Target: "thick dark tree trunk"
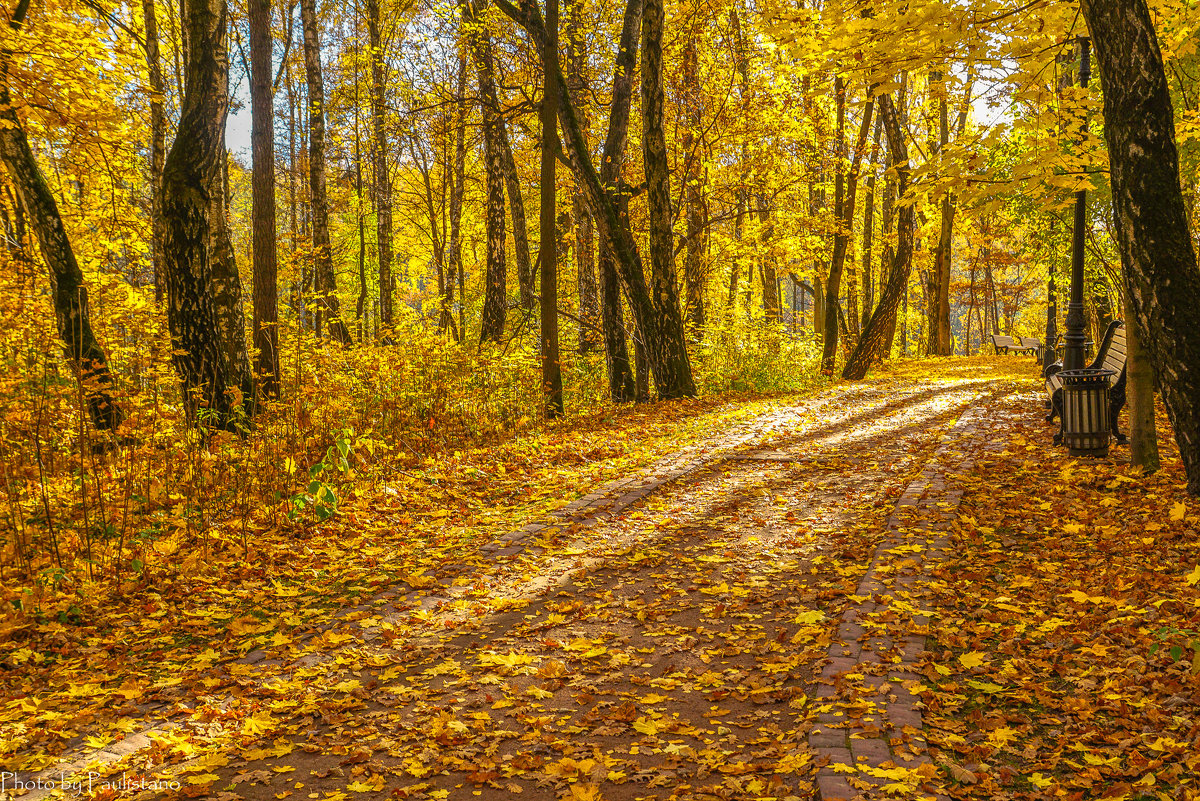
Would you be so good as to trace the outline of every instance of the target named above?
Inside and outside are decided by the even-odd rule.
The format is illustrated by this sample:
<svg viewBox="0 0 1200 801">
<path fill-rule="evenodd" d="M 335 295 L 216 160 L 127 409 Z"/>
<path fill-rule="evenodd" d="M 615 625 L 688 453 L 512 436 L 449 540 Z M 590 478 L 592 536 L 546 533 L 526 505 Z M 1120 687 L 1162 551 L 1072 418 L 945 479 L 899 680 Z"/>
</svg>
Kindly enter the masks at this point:
<svg viewBox="0 0 1200 801">
<path fill-rule="evenodd" d="M 865 145 L 870 132 L 875 100 L 870 96 L 872 90 L 868 90 L 868 96 L 853 153 L 843 172 L 839 170 L 838 189 L 835 200 L 835 216 L 837 224 L 829 273 L 826 283 L 825 295 L 827 306 L 824 329 L 822 364 L 822 371 L 832 374 L 835 366 L 839 315 L 827 313 L 831 310 L 841 310 L 837 299 L 853 226 L 858 182 Z M 839 77 L 839 131 L 842 127 L 842 119 L 844 115 L 845 93 L 844 87 Z"/>
<path fill-rule="evenodd" d="M 602 324 L 610 397 L 618 403 L 635 401 L 634 375 L 629 358 L 619 280 L 613 257 L 606 243 L 601 241 L 598 260 Z"/>
<path fill-rule="evenodd" d="M 119 426 L 124 416 L 112 398 L 113 382 L 104 351 L 99 344 L 91 327 L 83 276 L 66 233 L 54 196 L 39 167 L 20 121 L 13 107 L 8 86 L 8 73 L 12 52 L 6 49 L 0 52 L 0 152 L 24 212 L 28 217 L 48 267 L 59 337 L 64 344 L 64 355 L 74 367 L 82 387 L 89 416 L 97 429 L 110 430 Z M 9 22 L 14 32 L 19 30 L 28 12 L 29 0 L 20 0 Z"/>
<path fill-rule="evenodd" d="M 379 323 L 387 327 L 394 322 L 393 302 L 394 284 L 392 273 L 392 198 L 388 157 L 389 150 L 386 132 L 386 84 L 382 17 L 378 0 L 367 0 L 366 8 L 369 40 L 371 51 L 371 98 L 373 177 L 373 196 L 376 212 L 377 255 L 379 290 Z"/>
<path fill-rule="evenodd" d="M 674 217 L 671 207 L 668 158 L 663 123 L 664 104 L 663 69 L 664 0 L 644 0 L 642 24 L 641 89 L 643 128 L 643 158 L 646 178 L 649 225 L 649 248 L 651 260 L 651 298 L 658 329 L 652 334 L 641 325 L 652 364 L 659 397 L 670 398 L 695 395 L 696 391 L 686 348 L 675 267 L 672 230 Z"/>
<path fill-rule="evenodd" d="M 1084 0 L 1082 6 L 1095 46 L 1104 95 L 1104 127 L 1109 153 L 1117 239 L 1125 272 L 1125 281 L 1143 344 L 1159 377 L 1163 398 L 1176 435 L 1191 495 L 1200 495 L 1200 369 L 1200 272 L 1181 191 L 1172 106 L 1161 55 L 1146 0 Z"/>
<path fill-rule="evenodd" d="M 906 292 L 911 265 L 915 222 L 913 206 L 907 203 L 897 210 L 897 245 L 890 267 L 888 281 L 881 295 L 879 303 L 866 326 L 853 352 L 848 358 L 842 374 L 844 379 L 858 380 L 864 377 L 873 362 L 880 358 L 888 341 L 889 331 L 894 332 L 897 311 Z M 898 196 L 903 198 L 908 189 L 909 163 L 907 147 L 896 110 L 888 95 L 882 95 L 878 99 L 894 167 L 896 171 Z"/>
<path fill-rule="evenodd" d="M 350 334 L 341 317 L 331 250 L 328 221 L 328 205 L 325 170 L 325 111 L 324 88 L 315 4 L 315 0 L 300 0 L 309 110 L 309 172 L 312 246 L 313 250 L 314 280 L 320 314 L 331 338 L 345 345 L 353 344 Z"/>
<path fill-rule="evenodd" d="M 547 418 L 559 418 L 564 412 L 559 347 L 559 337 L 557 317 L 557 300 L 558 234 L 556 230 L 556 157 L 558 149 L 557 113 L 559 65 L 558 52 L 558 0 L 546 0 L 546 39 L 543 54 L 543 101 L 541 111 L 540 216 L 540 241 L 539 246 L 540 276 L 540 354 L 544 409 Z"/>
<path fill-rule="evenodd" d="M 253 343 L 256 350 L 255 368 L 263 396 L 278 397 L 280 374 L 277 325 L 277 243 L 275 196 L 274 115 L 272 81 L 271 0 L 248 0 L 251 72 L 250 81 L 252 112 L 251 138 L 253 162 L 252 195 L 253 289 Z"/>
<path fill-rule="evenodd" d="M 238 400 L 229 394 L 237 384 L 230 371 L 213 289 L 218 255 L 211 252 L 214 226 L 222 224 L 211 219 L 223 193 L 224 133 L 227 106 L 228 61 L 226 48 L 227 10 L 224 0 L 185 0 L 187 39 L 187 81 L 176 138 L 166 157 L 163 177 L 164 269 L 167 279 L 168 320 L 172 338 L 174 364 L 181 377 L 187 406 L 194 412 L 198 406 L 208 408 L 219 424 L 228 424 L 230 413 Z"/>
<path fill-rule="evenodd" d="M 149 101 L 151 137 L 150 151 L 151 224 L 152 228 L 151 251 L 156 302 L 162 303 L 165 280 L 162 269 L 162 240 L 161 195 L 162 175 L 166 152 L 165 87 L 161 64 L 155 0 L 143 0 L 144 32 L 151 95 Z"/>
</svg>

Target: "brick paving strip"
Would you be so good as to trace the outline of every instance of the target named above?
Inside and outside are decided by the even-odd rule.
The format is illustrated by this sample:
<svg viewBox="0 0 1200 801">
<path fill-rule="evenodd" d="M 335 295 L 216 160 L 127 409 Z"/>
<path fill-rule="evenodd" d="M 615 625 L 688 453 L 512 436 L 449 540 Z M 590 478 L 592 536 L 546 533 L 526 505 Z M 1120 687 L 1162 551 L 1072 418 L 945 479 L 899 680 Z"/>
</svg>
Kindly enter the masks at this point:
<svg viewBox="0 0 1200 801">
<path fill-rule="evenodd" d="M 724 460 L 750 459 L 771 461 L 775 452 L 759 450 L 783 431 L 796 434 L 798 413 L 824 412 L 819 429 L 837 429 L 837 413 L 851 418 L 858 402 L 871 394 L 867 385 L 843 386 L 796 406 L 781 407 L 734 426 L 734 431 L 711 437 L 656 461 L 633 476 L 614 480 L 549 514 L 545 522 L 529 523 L 480 547 L 483 554 L 511 558 L 545 549 L 536 540 L 556 532 L 590 527 L 617 516 L 658 489 Z M 863 797 L 845 773 L 838 772 L 834 764 L 878 766 L 892 760 L 901 765 L 928 763 L 920 733 L 921 719 L 914 695 L 904 688 L 890 688 L 899 700 L 886 706 L 890 740 L 903 743 L 893 750 L 881 736 L 866 737 L 845 727 L 845 714 L 831 710 L 819 714 L 820 724 L 810 738 L 810 747 L 830 762 L 817 777 L 822 801 Z M 925 539 L 915 535 L 946 528 L 961 496 L 961 490 L 950 490 L 936 500 L 929 493 L 945 490 L 947 469 L 962 438 L 978 430 L 978 407 L 969 410 L 942 440 L 932 460 L 906 490 L 887 524 L 891 535 L 880 545 L 856 594 L 870 596 L 885 588 L 888 559 L 900 548 Z M 80 748 L 63 755 L 57 764 L 21 778 L 26 783 L 42 783 L 47 789 L 36 789 L 15 797 L 30 801 L 49 797 L 65 778 L 93 773 L 100 775 L 120 761 L 150 746 L 184 725 L 167 718 L 188 712 L 186 708 L 168 712 L 169 703 L 148 706 L 146 711 L 162 715 L 159 721 L 100 749 Z M 365 621 L 390 605 L 397 610 L 391 617 L 406 618 L 416 609 L 427 613 L 444 612 L 445 619 L 470 615 L 448 611 L 457 594 L 449 585 L 455 574 L 437 577 L 440 587 L 394 587 L 333 615 L 330 622 L 296 637 L 293 645 L 300 648 L 336 628 L 362 620 L 364 625 L 349 627 L 359 640 L 376 640 L 383 632 Z M 820 677 L 824 683 L 818 697 L 834 699 L 840 679 L 865 665 L 880 663 L 880 650 L 893 645 L 885 638 L 868 639 L 860 623 L 878 604 L 866 600 L 845 613 L 838 628 L 841 641 L 830 647 L 830 660 Z M 275 679 L 335 661 L 335 649 L 287 660 L 260 648 L 231 663 L 234 671 L 271 667 Z M 921 679 L 914 665 L 924 646 L 924 635 L 913 635 L 903 642 L 903 659 L 889 675 L 908 685 Z M 925 555 L 911 554 L 912 561 L 929 563 L 948 548 L 948 535 L 942 533 Z M 941 517 L 916 529 L 905 522 L 911 511 Z M 597 560 L 585 559 L 543 585 L 561 583 L 579 568 Z M 919 576 L 905 575 L 896 582 L 902 587 L 915 583 Z M 970 460 L 953 466 L 961 472 L 970 469 Z M 796 461 L 780 454 L 779 461 Z M 875 685 L 888 687 L 881 678 Z M 917 626 L 928 624 L 917 617 Z"/>
<path fill-rule="evenodd" d="M 984 451 L 992 449 L 986 439 L 988 404 L 971 407 L 942 438 L 933 457 L 904 491 L 886 524 L 887 534 L 877 547 L 872 560 L 838 626 L 838 636 L 828 650 L 828 660 L 819 675 L 818 699 L 823 702 L 807 741 L 818 759 L 817 790 L 821 801 L 853 801 L 896 796 L 878 788 L 902 778 L 905 768 L 919 780 L 935 778 L 937 772 L 926 752 L 921 705 L 916 692 L 924 679 L 917 666 L 925 649 L 929 618 L 909 603 L 909 590 L 915 591 L 930 577 L 931 569 L 951 553 L 951 526 L 964 492 L 958 477 L 969 473 Z M 925 793 L 915 798 L 946 798 Z"/>
</svg>

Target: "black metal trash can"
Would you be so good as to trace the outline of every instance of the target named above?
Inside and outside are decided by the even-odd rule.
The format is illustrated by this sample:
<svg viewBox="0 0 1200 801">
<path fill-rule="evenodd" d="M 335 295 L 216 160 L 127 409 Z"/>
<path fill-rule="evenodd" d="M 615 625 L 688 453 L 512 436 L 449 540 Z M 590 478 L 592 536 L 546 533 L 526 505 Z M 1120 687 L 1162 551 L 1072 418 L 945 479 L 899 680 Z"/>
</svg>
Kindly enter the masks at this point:
<svg viewBox="0 0 1200 801">
<path fill-rule="evenodd" d="M 1108 454 L 1111 430 L 1109 415 L 1109 391 L 1111 380 L 1117 373 L 1112 370 L 1083 368 L 1078 370 L 1062 371 L 1057 374 L 1063 382 L 1062 390 L 1063 410 L 1063 439 L 1070 455 L 1102 457 Z"/>
</svg>

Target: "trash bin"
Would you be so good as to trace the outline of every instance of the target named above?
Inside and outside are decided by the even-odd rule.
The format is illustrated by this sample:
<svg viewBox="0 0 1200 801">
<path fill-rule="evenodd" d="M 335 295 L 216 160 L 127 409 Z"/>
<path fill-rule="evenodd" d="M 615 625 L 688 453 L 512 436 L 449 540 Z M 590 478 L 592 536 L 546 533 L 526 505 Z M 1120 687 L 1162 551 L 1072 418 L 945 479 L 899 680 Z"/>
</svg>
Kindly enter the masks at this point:
<svg viewBox="0 0 1200 801">
<path fill-rule="evenodd" d="M 1109 416 L 1109 389 L 1111 380 L 1117 373 L 1112 370 L 1083 368 L 1076 370 L 1062 371 L 1057 374 L 1062 379 L 1063 419 L 1063 441 L 1070 455 L 1100 457 L 1108 455 L 1111 428 Z"/>
</svg>

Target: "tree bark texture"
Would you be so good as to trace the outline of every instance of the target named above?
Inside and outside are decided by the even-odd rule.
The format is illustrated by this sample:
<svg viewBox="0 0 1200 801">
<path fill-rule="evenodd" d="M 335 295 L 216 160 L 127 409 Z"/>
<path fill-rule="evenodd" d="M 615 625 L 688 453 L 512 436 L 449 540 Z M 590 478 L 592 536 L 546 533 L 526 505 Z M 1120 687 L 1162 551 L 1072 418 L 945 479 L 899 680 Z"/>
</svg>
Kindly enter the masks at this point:
<svg viewBox="0 0 1200 801">
<path fill-rule="evenodd" d="M 546 0 L 546 43 L 543 49 L 543 99 L 541 111 L 540 222 L 540 353 L 544 411 L 547 418 L 553 419 L 561 416 L 564 410 L 559 348 L 557 310 L 558 233 L 556 229 L 556 157 L 558 149 L 557 122 L 558 80 L 558 0 Z"/>
<path fill-rule="evenodd" d="M 486 197 L 485 225 L 486 229 L 486 261 L 485 292 L 479 341 L 501 341 L 503 334 L 507 309 L 506 283 L 507 277 L 504 213 L 505 171 L 504 166 L 504 143 L 502 139 L 502 123 L 495 84 L 492 45 L 470 0 L 461 0 L 463 23 L 468 27 L 468 38 L 476 68 L 481 104 L 483 127 Z"/>
<path fill-rule="evenodd" d="M 278 347 L 277 242 L 275 196 L 274 115 L 272 80 L 271 0 L 248 0 L 251 73 L 250 82 L 252 113 L 251 141 L 253 162 L 252 193 L 253 299 L 253 343 L 256 351 L 255 368 L 262 394 L 269 397 L 278 397 L 280 388 L 280 371 Z"/>
<path fill-rule="evenodd" d="M 225 0 L 184 0 L 187 35 L 187 79 L 176 137 L 165 159 L 163 179 L 164 269 L 167 279 L 168 320 L 172 338 L 173 360 L 183 384 L 185 402 L 193 414 L 199 406 L 209 409 L 218 425 L 226 424 L 237 401 L 228 392 L 236 386 L 236 379 L 231 375 L 213 289 L 217 255 L 211 252 L 213 226 L 221 223 L 211 219 L 223 193 L 224 131 L 228 103 L 227 10 Z"/>
<path fill-rule="evenodd" d="M 162 175 L 166 152 L 165 87 L 161 62 L 155 0 L 143 0 L 144 31 L 150 90 L 149 104 L 151 137 L 150 150 L 151 226 L 151 253 L 156 302 L 162 304 L 165 279 L 162 268 L 162 238 L 161 195 Z"/>
<path fill-rule="evenodd" d="M 59 338 L 64 342 L 64 356 L 74 368 L 82 388 L 89 418 L 98 430 L 117 429 L 124 416 L 113 398 L 113 377 L 108 367 L 107 358 L 91 327 L 83 276 L 66 233 L 54 196 L 39 167 L 20 120 L 12 104 L 8 82 L 8 73 L 12 55 L 11 49 L 0 50 L 0 152 L 23 210 L 28 217 L 48 268 Z M 29 0 L 20 0 L 9 22 L 14 32 L 19 30 L 28 12 Z"/>
<path fill-rule="evenodd" d="M 1181 188 L 1171 100 L 1152 20 L 1145 0 L 1083 0 L 1082 9 L 1093 37 L 1104 95 L 1104 129 L 1109 151 L 1116 233 L 1125 272 L 1125 282 L 1144 347 L 1159 378 L 1162 394 L 1178 443 L 1191 495 L 1200 495 L 1200 369 L 1200 275 Z"/>
<path fill-rule="evenodd" d="M 572 196 L 572 217 L 574 224 L 574 251 L 576 268 L 579 315 L 583 323 L 579 326 L 578 349 L 581 354 L 595 351 L 601 342 L 596 329 L 602 329 L 599 289 L 596 271 L 595 229 L 585 193 L 577 187 Z M 565 22 L 568 90 L 578 111 L 580 126 L 586 140 L 590 141 L 590 122 L 586 109 L 588 82 L 586 76 L 588 49 L 581 26 L 582 0 L 567 0 Z"/>
<path fill-rule="evenodd" d="M 449 275 L 444 285 L 439 322 L 440 331 L 450 330 L 455 340 L 460 340 L 461 334 L 454 324 L 453 309 L 453 297 L 455 281 L 463 273 L 461 231 L 462 205 L 465 185 L 466 71 L 466 58 L 464 52 L 459 58 L 458 78 L 457 82 L 454 137 L 454 149 L 449 206 L 449 229 L 447 256 Z"/>
<path fill-rule="evenodd" d="M 644 0 L 642 22 L 641 89 L 643 128 L 643 157 L 647 187 L 649 226 L 649 248 L 651 260 L 651 292 L 654 315 L 658 323 L 654 338 L 644 343 L 658 358 L 651 356 L 651 363 L 656 363 L 655 382 L 660 397 L 672 398 L 696 394 L 685 342 L 675 266 L 672 231 L 674 218 L 671 207 L 668 158 L 664 129 L 663 50 L 664 0 Z"/>
<path fill-rule="evenodd" d="M 325 112 L 324 87 L 315 0 L 300 0 L 303 31 L 303 44 L 308 92 L 309 118 L 309 171 L 312 253 L 318 309 L 331 338 L 345 345 L 353 344 L 350 333 L 341 317 L 331 250 L 328 221 L 328 204 L 325 167 Z"/>
<path fill-rule="evenodd" d="M 839 171 L 835 199 L 835 216 L 837 228 L 835 234 L 829 273 L 826 283 L 825 296 L 828 305 L 824 323 L 822 371 L 831 374 L 835 368 L 839 315 L 827 313 L 832 309 L 840 309 L 838 298 L 842 274 L 853 229 L 857 187 L 865 145 L 870 133 L 875 101 L 869 90 L 853 154 L 848 161 L 843 160 L 844 167 Z M 841 121 L 844 115 L 845 86 L 838 78 L 839 114 L 839 130 L 844 126 Z"/>
<path fill-rule="evenodd" d="M 842 374 L 844 379 L 859 380 L 865 376 L 872 363 L 881 357 L 890 332 L 894 331 L 897 310 L 906 292 L 913 251 L 915 220 L 913 205 L 907 204 L 897 208 L 897 243 L 890 267 L 888 281 L 881 295 L 879 303 L 866 326 L 854 350 L 848 358 Z M 893 164 L 896 170 L 898 197 L 903 198 L 908 189 L 909 167 L 908 151 L 898 114 L 889 95 L 881 95 L 878 100 Z"/>
<path fill-rule="evenodd" d="M 377 261 L 379 291 L 379 321 L 384 327 L 394 323 L 393 299 L 395 283 L 392 272 L 392 196 L 388 158 L 389 151 L 386 130 L 386 82 L 382 17 L 379 0 L 367 0 L 366 7 L 369 42 L 371 50 L 371 101 L 373 180 L 372 192 L 376 213 Z"/>
<path fill-rule="evenodd" d="M 703 123 L 703 97 L 699 83 L 696 33 L 693 26 L 683 52 L 683 111 L 685 122 L 682 140 L 682 150 L 685 161 L 684 178 L 684 200 L 686 212 L 686 245 L 684 265 L 686 292 L 684 317 L 691 337 L 698 338 L 706 323 L 705 294 L 706 269 L 703 260 L 706 242 L 705 205 L 704 200 L 700 133 Z"/>
<path fill-rule="evenodd" d="M 528 238 L 528 226 L 521 187 L 520 177 L 502 115 L 497 112 L 496 133 L 500 142 L 505 184 L 509 203 L 509 211 L 512 222 L 514 245 L 514 254 L 517 270 L 519 297 L 522 308 L 530 312 L 533 308 L 535 296 L 535 282 Z M 498 111 L 500 107 L 498 98 L 494 97 L 488 100 Z"/>
<path fill-rule="evenodd" d="M 1127 358 L 1127 383 L 1126 390 L 1129 412 L 1129 443 L 1131 464 L 1148 472 L 1156 472 L 1160 466 L 1155 416 L 1154 400 L 1156 380 L 1153 367 L 1141 342 L 1141 335 L 1129 293 L 1125 293 L 1126 338 Z"/>
<path fill-rule="evenodd" d="M 875 284 L 873 273 L 874 221 L 877 178 L 877 169 L 882 131 L 882 115 L 877 115 L 874 124 L 873 145 L 869 160 L 871 165 L 869 174 L 866 180 L 866 195 L 864 204 L 862 270 L 862 302 L 861 325 L 866 326 L 874 306 Z"/>
</svg>

